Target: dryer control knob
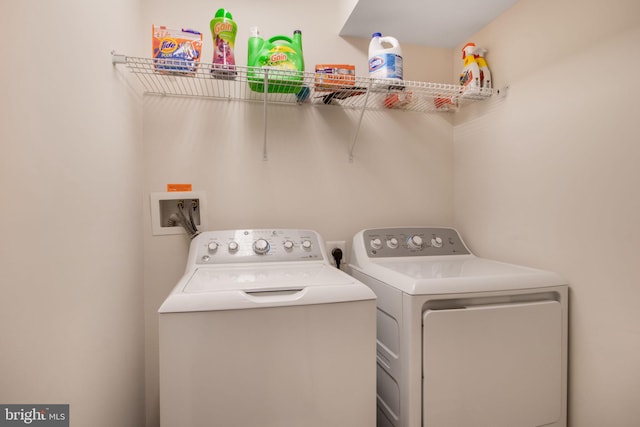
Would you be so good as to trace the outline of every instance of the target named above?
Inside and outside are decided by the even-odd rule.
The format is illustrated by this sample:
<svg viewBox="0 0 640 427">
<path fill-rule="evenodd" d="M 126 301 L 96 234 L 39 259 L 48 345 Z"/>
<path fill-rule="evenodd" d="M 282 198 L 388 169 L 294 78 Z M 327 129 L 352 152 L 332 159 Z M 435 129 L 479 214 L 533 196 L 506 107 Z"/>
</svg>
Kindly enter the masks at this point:
<svg viewBox="0 0 640 427">
<path fill-rule="evenodd" d="M 381 239 L 377 238 L 375 238 L 370 241 L 370 245 L 372 249 L 378 250 L 382 248 L 382 243 Z"/>
<path fill-rule="evenodd" d="M 421 237 L 416 235 L 414 235 L 409 237 L 407 241 L 409 248 L 414 249 L 419 249 L 423 246 L 423 241 Z"/>
<path fill-rule="evenodd" d="M 284 242 L 283 245 L 286 250 L 292 250 L 294 246 L 294 243 L 290 240 L 288 240 Z"/>
<path fill-rule="evenodd" d="M 397 249 L 399 245 L 398 239 L 396 238 L 392 238 L 387 240 L 387 246 L 392 249 Z"/>
<path fill-rule="evenodd" d="M 218 243 L 214 242 L 209 242 L 208 245 L 208 251 L 211 252 L 215 252 L 218 248 Z"/>
<path fill-rule="evenodd" d="M 260 255 L 265 254 L 269 251 L 270 247 L 269 243 L 267 240 L 263 239 L 259 239 L 254 242 L 253 247 L 255 253 Z"/>
<path fill-rule="evenodd" d="M 440 248 L 443 246 L 443 242 L 442 238 L 438 237 L 435 237 L 431 239 L 431 246 L 438 248 Z"/>
<path fill-rule="evenodd" d="M 234 252 L 238 251 L 239 247 L 238 243 L 234 241 L 233 241 L 228 244 L 228 248 L 229 252 Z"/>
<path fill-rule="evenodd" d="M 307 250 L 311 248 L 312 244 L 313 243 L 309 240 L 306 240 L 302 241 L 302 247 Z"/>
</svg>

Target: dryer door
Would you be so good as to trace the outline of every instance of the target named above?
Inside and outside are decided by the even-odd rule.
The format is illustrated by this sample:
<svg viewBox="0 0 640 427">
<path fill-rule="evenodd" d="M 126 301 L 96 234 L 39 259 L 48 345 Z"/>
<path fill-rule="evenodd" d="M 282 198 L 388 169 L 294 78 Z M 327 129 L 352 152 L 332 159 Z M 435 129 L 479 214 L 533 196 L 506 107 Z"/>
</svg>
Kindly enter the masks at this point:
<svg viewBox="0 0 640 427">
<path fill-rule="evenodd" d="M 541 426 L 558 421 L 562 410 L 562 305 L 556 301 L 537 302 L 472 306 L 460 309 L 426 310 L 423 316 L 423 418 L 425 427 L 473 426 L 484 427 Z"/>
</svg>

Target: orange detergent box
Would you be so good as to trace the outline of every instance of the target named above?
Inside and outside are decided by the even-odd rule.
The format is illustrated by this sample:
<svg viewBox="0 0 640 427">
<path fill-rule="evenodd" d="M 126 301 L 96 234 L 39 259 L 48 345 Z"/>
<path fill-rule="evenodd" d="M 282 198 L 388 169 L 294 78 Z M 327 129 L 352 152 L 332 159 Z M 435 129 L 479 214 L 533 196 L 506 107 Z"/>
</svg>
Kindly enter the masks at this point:
<svg viewBox="0 0 640 427">
<path fill-rule="evenodd" d="M 315 88 L 319 91 L 326 91 L 335 90 L 338 88 L 346 86 L 353 86 L 355 83 L 355 66 L 348 64 L 317 64 L 315 68 Z"/>
<path fill-rule="evenodd" d="M 179 74 L 195 75 L 199 64 L 202 50 L 202 34 L 198 31 L 187 29 L 176 30 L 161 26 L 152 25 L 152 42 L 154 65 L 156 71 Z"/>
</svg>

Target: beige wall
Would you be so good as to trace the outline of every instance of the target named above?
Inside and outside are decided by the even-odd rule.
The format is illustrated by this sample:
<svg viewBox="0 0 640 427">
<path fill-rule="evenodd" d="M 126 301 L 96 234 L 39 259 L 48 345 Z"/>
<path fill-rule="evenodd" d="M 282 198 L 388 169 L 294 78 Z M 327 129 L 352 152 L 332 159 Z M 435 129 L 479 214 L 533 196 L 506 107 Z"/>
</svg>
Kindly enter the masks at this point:
<svg viewBox="0 0 640 427">
<path fill-rule="evenodd" d="M 0 206 L 0 404 L 70 404 L 70 425 L 102 427 L 138 427 L 144 423 L 144 358 L 142 314 L 142 205 L 140 193 L 141 109 L 111 65 L 109 50 L 129 45 L 132 39 L 129 29 L 137 26 L 138 10 L 127 1 L 93 2 L 78 1 L 55 2 L 24 0 L 4 2 L 0 22 L 4 43 L 0 82 L 1 90 L 0 105 Z"/>
<path fill-rule="evenodd" d="M 488 58 L 498 87 L 511 86 L 506 100 L 460 115 L 454 132 L 455 222 L 473 249 L 482 255 L 554 270 L 565 276 L 571 284 L 570 309 L 570 425 L 576 427 L 626 427 L 640 424 L 637 398 L 640 394 L 640 376 L 636 367 L 640 356 L 640 312 L 636 304 L 640 297 L 640 277 L 637 252 L 640 245 L 640 199 L 635 185 L 640 182 L 637 99 L 640 94 L 635 73 L 640 67 L 637 51 L 640 44 L 640 3 L 634 0 L 624 1 L 523 0 L 477 35 L 473 41 L 490 49 Z"/>
</svg>

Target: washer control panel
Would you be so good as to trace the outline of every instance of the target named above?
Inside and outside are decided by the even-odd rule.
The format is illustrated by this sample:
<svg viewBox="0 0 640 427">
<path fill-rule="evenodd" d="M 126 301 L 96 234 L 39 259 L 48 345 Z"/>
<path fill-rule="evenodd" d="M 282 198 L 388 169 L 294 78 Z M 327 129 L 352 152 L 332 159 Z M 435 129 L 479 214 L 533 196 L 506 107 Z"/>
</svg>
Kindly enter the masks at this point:
<svg viewBox="0 0 640 427">
<path fill-rule="evenodd" d="M 318 235 L 315 231 L 307 230 L 279 229 L 258 229 L 256 230 L 232 230 L 204 232 L 196 236 L 192 244 L 191 251 L 195 251 L 196 255 L 195 264 L 212 264 L 235 263 L 301 261 L 318 260 L 324 260 Z"/>
<path fill-rule="evenodd" d="M 397 257 L 443 255 L 457 255 L 470 253 L 455 229 L 449 228 L 415 227 L 405 228 L 384 228 L 363 230 L 363 243 L 369 257 Z"/>
</svg>

